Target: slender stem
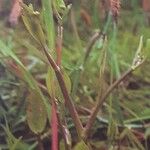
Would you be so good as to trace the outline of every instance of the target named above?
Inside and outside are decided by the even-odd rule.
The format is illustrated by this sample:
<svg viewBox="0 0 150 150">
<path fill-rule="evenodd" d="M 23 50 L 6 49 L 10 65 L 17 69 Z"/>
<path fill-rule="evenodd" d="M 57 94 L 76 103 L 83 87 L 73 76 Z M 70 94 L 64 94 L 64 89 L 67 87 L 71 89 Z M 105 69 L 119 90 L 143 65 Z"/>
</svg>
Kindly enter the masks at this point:
<svg viewBox="0 0 150 150">
<path fill-rule="evenodd" d="M 64 113 L 62 112 L 65 112 L 65 106 L 62 104 L 61 104 L 57 106 L 57 104 L 55 100 L 54 100 L 57 112 L 55 113 L 57 113 L 57 117 L 58 123 L 60 126 L 62 133 L 65 145 L 65 149 L 67 150 L 71 150 L 71 138 L 69 130 L 68 130 L 66 122 Z M 58 26 L 58 32 L 56 44 L 56 52 L 57 56 L 56 63 L 60 68 L 61 65 L 62 52 L 63 32 L 63 28 L 60 23 Z M 64 109 L 62 110 L 63 109 L 59 110 L 58 109 L 60 108 L 59 107 Z M 61 112 L 63 113 L 60 113 Z"/>
<path fill-rule="evenodd" d="M 117 87 L 119 83 L 120 83 L 129 75 L 130 75 L 133 70 L 132 68 L 128 70 L 123 74 L 123 75 L 110 86 L 106 92 L 102 97 L 102 99 L 100 96 L 100 99 L 98 101 L 91 114 L 88 121 L 87 122 L 87 123 L 83 132 L 83 137 L 85 141 L 86 141 L 92 126 L 95 120 L 96 120 L 97 114 L 99 110 L 103 104 L 104 102 L 112 91 L 116 88 L 114 87 Z"/>
<path fill-rule="evenodd" d="M 71 143 L 70 136 L 71 138 L 70 134 L 69 129 L 68 131 L 67 125 L 65 121 L 66 120 L 62 120 L 61 117 L 60 111 L 58 111 L 58 105 L 57 101 L 59 101 L 55 98 L 54 97 L 53 102 L 57 109 L 56 113 L 58 121 L 58 123 L 61 129 L 63 137 L 65 144 L 65 146 L 66 150 L 71 150 Z"/>
<path fill-rule="evenodd" d="M 85 51 L 84 61 L 85 63 L 91 51 L 93 46 L 98 39 L 102 36 L 103 36 L 100 32 L 96 32 L 91 38 L 88 43 L 86 48 L 85 49 L 86 53 Z"/>
<path fill-rule="evenodd" d="M 43 47 L 44 51 L 45 55 L 46 55 L 50 65 L 51 65 L 55 72 L 56 77 L 58 81 L 60 87 L 67 106 L 69 111 L 74 123 L 79 137 L 81 138 L 81 134 L 83 129 L 83 126 L 79 118 L 78 114 L 72 101 L 71 98 L 68 93 L 63 77 L 59 67 L 58 66 L 55 62 L 52 57 L 49 53 L 48 51 L 48 47 L 46 46 Z"/>
<path fill-rule="evenodd" d="M 58 117 L 59 117 L 57 113 L 57 109 L 58 109 L 55 101 L 55 97 L 51 98 L 53 99 L 52 104 L 52 115 L 51 119 L 52 133 L 52 144 L 51 146 L 52 150 L 58 150 Z M 57 56 L 56 65 L 58 65 L 60 68 L 61 63 L 61 59 L 62 47 L 62 35 L 63 31 L 61 25 L 58 25 L 58 33 L 56 45 L 56 52 Z"/>
<path fill-rule="evenodd" d="M 57 110 L 57 106 L 54 101 L 55 101 L 53 98 L 52 105 L 52 114 L 51 121 L 52 135 L 52 140 L 51 149 L 54 150 L 58 150 L 58 123 Z"/>
</svg>

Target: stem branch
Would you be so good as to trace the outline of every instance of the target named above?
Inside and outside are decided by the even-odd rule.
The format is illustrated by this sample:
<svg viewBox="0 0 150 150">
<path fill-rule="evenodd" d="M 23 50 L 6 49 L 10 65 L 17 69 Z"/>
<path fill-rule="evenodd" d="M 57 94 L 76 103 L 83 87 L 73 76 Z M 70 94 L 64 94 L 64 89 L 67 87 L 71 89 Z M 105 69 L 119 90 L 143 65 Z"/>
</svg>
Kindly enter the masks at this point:
<svg viewBox="0 0 150 150">
<path fill-rule="evenodd" d="M 51 65 L 55 72 L 56 77 L 58 81 L 60 87 L 67 106 L 70 113 L 71 117 L 72 118 L 74 123 L 79 137 L 81 138 L 81 134 L 83 129 L 83 126 L 79 118 L 78 114 L 72 101 L 71 98 L 68 93 L 63 77 L 59 67 L 58 66 L 55 62 L 52 57 L 49 53 L 48 51 L 48 47 L 46 46 L 42 47 L 44 48 L 44 52 L 47 57 L 48 60 L 50 65 Z"/>
</svg>

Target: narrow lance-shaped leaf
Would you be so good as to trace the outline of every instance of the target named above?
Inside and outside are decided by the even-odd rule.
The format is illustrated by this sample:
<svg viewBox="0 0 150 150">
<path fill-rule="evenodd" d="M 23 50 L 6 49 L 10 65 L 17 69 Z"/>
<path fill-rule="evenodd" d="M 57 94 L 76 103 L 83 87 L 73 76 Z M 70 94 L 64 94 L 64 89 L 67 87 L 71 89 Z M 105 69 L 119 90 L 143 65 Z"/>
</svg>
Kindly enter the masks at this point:
<svg viewBox="0 0 150 150">
<path fill-rule="evenodd" d="M 52 0 L 42 0 L 42 7 L 44 20 L 45 26 L 45 30 L 47 35 L 48 45 L 50 50 L 53 50 L 55 46 L 55 34 L 54 21 L 53 17 L 52 4 Z"/>
<path fill-rule="evenodd" d="M 150 39 L 147 39 L 145 49 L 145 55 L 149 57 L 150 57 Z"/>
<path fill-rule="evenodd" d="M 26 6 L 28 5 L 22 4 L 22 9 L 23 7 L 22 14 L 22 18 L 25 25 L 28 31 L 35 40 L 39 43 L 44 45 L 45 43 L 45 38 L 42 27 L 41 23 L 40 14 L 38 11 L 34 11 L 32 5 Z"/>
<path fill-rule="evenodd" d="M 140 39 L 139 45 L 134 58 L 133 61 L 132 65 L 132 69 L 134 70 L 141 64 L 142 64 L 145 59 L 143 52 L 143 36 L 141 36 Z"/>
</svg>

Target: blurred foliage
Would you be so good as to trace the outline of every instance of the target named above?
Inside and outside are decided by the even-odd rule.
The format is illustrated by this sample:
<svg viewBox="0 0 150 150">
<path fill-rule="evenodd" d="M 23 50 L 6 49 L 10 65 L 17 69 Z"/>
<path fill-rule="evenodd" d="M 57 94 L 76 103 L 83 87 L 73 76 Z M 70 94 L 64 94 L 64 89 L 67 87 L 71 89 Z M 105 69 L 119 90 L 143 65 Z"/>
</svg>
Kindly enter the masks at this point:
<svg viewBox="0 0 150 150">
<path fill-rule="evenodd" d="M 103 149 L 116 150 L 114 149 L 128 150 L 139 149 L 137 150 L 149 149 L 149 145 L 148 141 L 150 134 L 149 128 L 150 120 L 150 73 L 149 69 L 150 61 L 150 41 L 146 39 L 150 38 L 150 29 L 147 21 L 146 12 L 143 12 L 140 1 L 134 0 L 130 1 L 128 0 L 122 1 L 122 9 L 119 16 L 117 26 L 115 26 L 106 14 L 105 10 L 99 0 L 91 0 L 90 2 L 86 0 L 80 1 L 72 1 L 72 7 L 70 13 L 63 18 L 64 32 L 62 63 L 63 68 L 71 78 L 71 82 L 66 79 L 69 85 L 69 91 L 72 83 L 72 95 L 76 104 L 79 109 L 80 116 L 85 123 L 89 113 L 93 107 L 98 95 L 101 86 L 99 82 L 103 82 L 103 86 L 107 88 L 110 83 L 121 76 L 120 75 L 131 65 L 141 34 L 144 38 L 144 49 L 147 58 L 144 64 L 137 70 L 115 90 L 104 104 L 102 109 L 97 116 L 97 120 L 93 128 L 93 132 L 90 136 L 91 140 L 89 143 L 91 149 Z M 37 136 L 30 131 L 27 125 L 27 117 L 25 111 L 28 92 L 38 87 L 37 81 L 45 86 L 45 80 L 47 73 L 47 68 L 43 62 L 47 62 L 45 56 L 38 49 L 42 48 L 27 33 L 21 21 L 19 25 L 12 29 L 5 26 L 3 19 L 0 24 L 1 31 L 0 32 L 1 37 L 0 42 L 0 126 L 0 149 L 9 149 L 17 146 L 24 145 L 22 149 L 36 149 L 37 141 Z M 85 49 L 90 38 L 96 31 L 104 31 L 107 36 L 107 45 L 106 49 L 107 53 L 105 68 L 105 74 L 102 81 L 100 75 L 101 65 L 103 57 L 101 39 L 98 39 L 89 55 L 88 59 L 84 62 Z M 31 124 L 32 131 L 36 133 L 39 131 L 42 135 L 42 138 L 45 148 L 48 149 L 47 142 L 49 145 L 49 134 L 51 134 L 47 125 L 43 132 L 47 120 L 41 121 L 44 125 L 39 124 L 40 130 Z M 34 94 L 34 100 L 44 99 L 44 106 L 47 106 L 47 93 L 38 88 L 40 95 Z M 74 128 L 69 115 L 66 111 L 67 120 L 70 131 L 73 133 L 73 143 L 77 142 L 75 137 Z M 57 21 L 53 23 L 45 17 L 44 22 L 47 26 L 46 30 L 53 29 L 57 25 Z M 16 64 L 22 68 L 22 72 L 26 75 L 26 81 L 20 80 L 22 74 L 13 68 Z M 45 32 L 49 33 L 47 40 L 52 49 L 55 46 L 53 41 L 54 33 Z M 80 149 L 87 149 L 87 145 L 82 141 L 73 147 L 75 150 Z M 37 14 L 33 14 L 36 19 L 42 19 Z M 61 10 L 56 3 L 56 9 L 61 12 Z M 37 34 L 34 24 L 27 29 L 34 28 Z M 49 114 L 51 108 L 47 107 L 47 113 Z M 14 62 L 10 57 L 16 61 L 15 65 L 11 66 Z M 32 19 L 27 21 L 33 23 Z M 37 35 L 36 39 L 41 37 Z M 38 120 L 37 114 L 32 114 L 36 116 Z M 61 140 L 60 144 L 64 145 Z M 51 87 L 48 88 L 51 92 Z M 77 85 L 74 84 L 78 81 Z"/>
</svg>

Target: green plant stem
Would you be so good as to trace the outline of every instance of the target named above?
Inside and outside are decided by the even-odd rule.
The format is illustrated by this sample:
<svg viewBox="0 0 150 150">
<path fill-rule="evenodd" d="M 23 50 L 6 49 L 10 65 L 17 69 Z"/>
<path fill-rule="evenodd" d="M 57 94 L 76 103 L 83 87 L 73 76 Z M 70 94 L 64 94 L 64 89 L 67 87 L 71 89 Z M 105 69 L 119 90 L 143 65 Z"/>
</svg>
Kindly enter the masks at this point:
<svg viewBox="0 0 150 150">
<path fill-rule="evenodd" d="M 102 32 L 96 32 L 91 38 L 88 43 L 87 47 L 84 49 L 86 50 L 83 63 L 85 63 L 91 51 L 93 46 L 98 39 L 102 36 L 104 36 L 100 33 Z"/>
<path fill-rule="evenodd" d="M 71 98 L 68 93 L 63 77 L 59 67 L 58 66 L 55 62 L 52 57 L 49 53 L 48 51 L 48 47 L 47 46 L 43 46 L 44 52 L 47 57 L 48 60 L 50 65 L 51 65 L 55 72 L 56 77 L 58 81 L 60 87 L 67 106 L 71 116 L 75 125 L 79 138 L 81 138 L 81 134 L 83 129 L 83 126 L 79 118 L 78 114 L 72 101 Z"/>
<path fill-rule="evenodd" d="M 110 86 L 104 95 L 101 97 L 100 98 L 97 103 L 92 112 L 88 120 L 82 135 L 83 135 L 84 140 L 86 141 L 90 132 L 92 126 L 95 120 L 96 120 L 97 114 L 99 111 L 104 102 L 112 91 L 118 86 L 118 84 L 122 82 L 126 77 L 132 73 L 133 69 L 131 68 L 125 72 L 122 76 L 111 85 Z"/>
</svg>

